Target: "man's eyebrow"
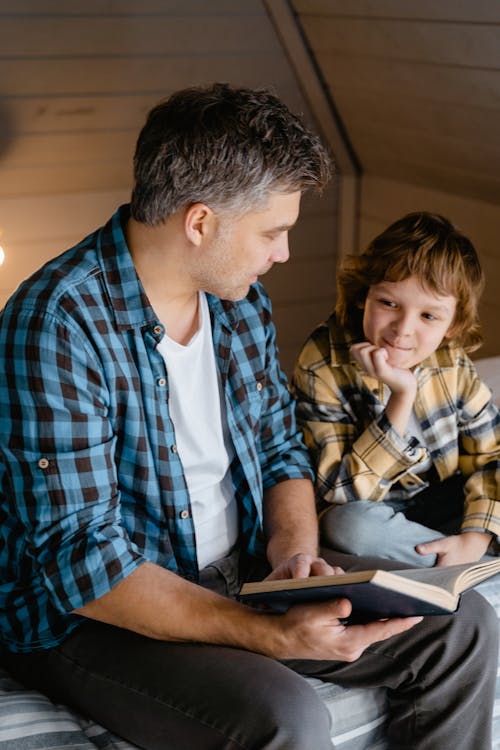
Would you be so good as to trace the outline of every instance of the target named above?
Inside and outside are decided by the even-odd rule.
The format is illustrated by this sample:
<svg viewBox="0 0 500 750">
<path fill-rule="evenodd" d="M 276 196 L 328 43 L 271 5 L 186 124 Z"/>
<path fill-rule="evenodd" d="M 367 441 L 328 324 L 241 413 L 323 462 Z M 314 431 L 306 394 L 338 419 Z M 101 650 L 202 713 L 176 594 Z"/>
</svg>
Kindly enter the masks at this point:
<svg viewBox="0 0 500 750">
<path fill-rule="evenodd" d="M 296 224 L 298 220 L 296 220 L 291 223 L 285 224 L 284 224 L 271 228 L 265 231 L 269 233 L 277 232 L 288 231 L 293 228 Z"/>
</svg>

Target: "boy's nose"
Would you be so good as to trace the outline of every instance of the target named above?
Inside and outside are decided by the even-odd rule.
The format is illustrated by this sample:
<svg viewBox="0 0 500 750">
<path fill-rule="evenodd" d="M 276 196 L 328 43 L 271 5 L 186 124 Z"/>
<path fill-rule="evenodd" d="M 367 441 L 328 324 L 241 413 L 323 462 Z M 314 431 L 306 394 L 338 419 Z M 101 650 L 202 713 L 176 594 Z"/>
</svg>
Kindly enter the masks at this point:
<svg viewBox="0 0 500 750">
<path fill-rule="evenodd" d="M 406 336 L 410 335 L 413 331 L 414 323 L 411 315 L 406 313 L 401 313 L 397 318 L 395 322 L 395 328 L 399 336 Z"/>
</svg>

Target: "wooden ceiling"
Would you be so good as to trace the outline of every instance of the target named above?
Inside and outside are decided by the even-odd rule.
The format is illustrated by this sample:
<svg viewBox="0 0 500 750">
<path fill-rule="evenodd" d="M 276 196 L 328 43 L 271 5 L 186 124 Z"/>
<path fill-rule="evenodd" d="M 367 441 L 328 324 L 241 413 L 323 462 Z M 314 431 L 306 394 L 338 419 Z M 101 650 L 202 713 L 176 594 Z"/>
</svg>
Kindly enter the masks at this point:
<svg viewBox="0 0 500 750">
<path fill-rule="evenodd" d="M 284 53 L 260 0 L 44 0 L 0 0 L 0 198 L 8 197 L 130 188 L 131 180 L 131 159 L 137 134 L 151 105 L 178 88 L 221 80 L 252 86 L 264 85 L 273 86 L 291 107 L 304 111 L 304 104 Z"/>
<path fill-rule="evenodd" d="M 218 78 L 256 85 L 273 85 L 292 107 L 305 109 L 297 94 L 284 51 L 278 52 L 276 34 L 266 17 L 262 0 L 99 0 L 0 0 L 0 197 L 118 189 L 130 186 L 130 157 L 137 131 L 149 106 L 174 88 Z M 500 197 L 500 6 L 499 0 L 290 0 L 287 5 L 293 8 L 363 173 L 404 181 L 496 203 Z M 264 0 L 271 7 L 287 0 Z"/>
<path fill-rule="evenodd" d="M 318 65 L 320 73 L 341 119 L 363 173 L 421 185 L 494 203 L 500 202 L 500 2 L 496 0 L 292 0 L 292 5 Z"/>
</svg>

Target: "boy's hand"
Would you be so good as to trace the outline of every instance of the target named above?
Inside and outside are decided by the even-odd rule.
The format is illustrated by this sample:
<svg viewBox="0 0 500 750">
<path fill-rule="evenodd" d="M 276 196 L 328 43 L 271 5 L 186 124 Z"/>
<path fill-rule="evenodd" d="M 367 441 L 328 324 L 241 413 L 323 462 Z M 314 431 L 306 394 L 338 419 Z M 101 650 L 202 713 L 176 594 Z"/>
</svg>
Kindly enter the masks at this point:
<svg viewBox="0 0 500 750">
<path fill-rule="evenodd" d="M 354 358 L 369 375 L 381 381 L 389 387 L 391 394 L 386 405 L 386 415 L 393 426 L 401 435 L 405 434 L 417 392 L 417 382 L 412 370 L 396 367 L 390 364 L 387 350 L 376 346 L 368 342 L 362 342 L 351 346 L 351 352 Z"/>
<path fill-rule="evenodd" d="M 485 554 L 492 537 L 489 533 L 477 532 L 463 532 L 463 533 L 442 538 L 429 543 L 417 545 L 416 550 L 421 555 L 433 554 L 437 555 L 436 567 L 441 567 L 462 564 L 479 560 Z"/>
<path fill-rule="evenodd" d="M 411 370 L 393 366 L 389 362 L 389 356 L 387 350 L 381 347 L 377 347 L 369 342 L 360 342 L 352 346 L 350 350 L 353 357 L 365 371 L 369 375 L 381 381 L 388 386 L 392 393 L 396 394 L 410 396 L 413 400 L 415 397 L 417 385 L 415 376 Z"/>
</svg>

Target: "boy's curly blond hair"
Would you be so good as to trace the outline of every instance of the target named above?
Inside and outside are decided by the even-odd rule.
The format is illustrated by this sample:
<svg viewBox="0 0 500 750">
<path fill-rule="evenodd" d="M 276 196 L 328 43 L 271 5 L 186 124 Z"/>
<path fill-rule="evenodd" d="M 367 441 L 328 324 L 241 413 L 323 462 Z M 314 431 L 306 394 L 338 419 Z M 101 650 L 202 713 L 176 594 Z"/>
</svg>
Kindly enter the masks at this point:
<svg viewBox="0 0 500 750">
<path fill-rule="evenodd" d="M 443 216 L 426 212 L 415 212 L 402 217 L 373 239 L 361 254 L 348 256 L 341 265 L 337 279 L 337 293 L 336 314 L 340 323 L 355 337 L 362 335 L 363 305 L 370 287 L 383 281 L 395 282 L 404 280 L 415 275 L 425 287 L 438 294 L 455 296 L 457 302 L 451 337 L 452 342 L 471 352 L 478 348 L 482 342 L 481 328 L 478 316 L 478 305 L 484 284 L 484 277 L 476 251 L 471 241 Z"/>
</svg>

